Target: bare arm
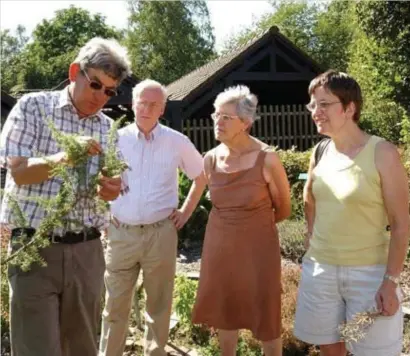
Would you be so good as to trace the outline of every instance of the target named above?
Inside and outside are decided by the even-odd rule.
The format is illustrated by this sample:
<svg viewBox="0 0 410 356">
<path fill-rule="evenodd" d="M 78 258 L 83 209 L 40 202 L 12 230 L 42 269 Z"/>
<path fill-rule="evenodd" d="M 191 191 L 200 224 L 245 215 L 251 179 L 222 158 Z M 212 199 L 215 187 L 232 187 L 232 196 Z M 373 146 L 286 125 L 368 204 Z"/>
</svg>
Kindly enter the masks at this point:
<svg viewBox="0 0 410 356">
<path fill-rule="evenodd" d="M 306 183 L 304 187 L 303 194 L 304 208 L 306 228 L 305 235 L 305 247 L 308 248 L 310 239 L 312 235 L 313 230 L 313 226 L 315 218 L 315 200 L 312 191 L 312 185 L 313 181 L 312 172 L 315 165 L 313 153 L 310 160 Z"/>
<path fill-rule="evenodd" d="M 396 147 L 388 142 L 379 142 L 376 147 L 376 156 L 375 161 L 380 177 L 384 203 L 391 229 L 391 236 L 386 270 L 386 274 L 394 277 L 398 277 L 402 271 L 405 258 L 407 253 L 409 234 L 409 213 L 408 208 L 409 200 L 408 185 L 406 173 L 399 157 Z M 399 307 L 399 300 L 396 292 L 397 286 L 394 282 L 388 279 L 384 279 L 375 297 L 378 308 L 384 316 L 390 316 L 395 314 Z"/>
<path fill-rule="evenodd" d="M 398 276 L 402 270 L 407 251 L 409 239 L 409 202 L 408 181 L 406 173 L 395 146 L 387 142 L 380 142 L 376 148 L 376 166 L 379 172 L 381 181 L 383 198 L 391 230 L 391 239 L 390 243 L 388 261 L 386 273 L 394 276 Z"/>
<path fill-rule="evenodd" d="M 188 220 L 196 208 L 204 190 L 206 186 L 206 181 L 204 172 L 202 172 L 198 177 L 194 179 L 188 194 L 181 208 L 173 211 L 169 218 L 173 221 L 177 229 L 181 229 L 185 224 Z"/>
<path fill-rule="evenodd" d="M 60 152 L 55 154 L 44 157 L 7 157 L 7 165 L 14 180 L 17 185 L 38 184 L 50 179 L 50 174 L 53 164 L 62 163 L 68 163 L 67 154 L 64 152 Z M 79 136 L 78 140 L 88 145 L 88 155 L 96 155 L 102 152 L 102 149 L 99 143 L 94 140 L 90 137 L 83 136 Z"/>
<path fill-rule="evenodd" d="M 19 185 L 38 184 L 44 182 L 50 178 L 50 171 L 51 169 L 50 162 L 58 163 L 64 159 L 64 153 L 60 153 L 43 158 L 12 157 L 7 158 L 8 167 L 13 178 L 16 184 Z"/>
<path fill-rule="evenodd" d="M 187 172 L 186 168 L 188 167 L 189 163 L 191 163 L 191 171 L 194 169 L 198 170 L 198 164 L 200 161 L 200 174 L 194 178 L 191 186 L 187 196 L 184 201 L 180 209 L 175 209 L 169 218 L 173 221 L 177 229 L 181 229 L 189 219 L 196 208 L 206 186 L 206 180 L 204 170 L 204 161 L 202 157 L 190 141 L 187 141 L 186 149 L 182 153 L 182 157 L 186 160 L 182 166 L 185 167 L 184 171 Z"/>
<path fill-rule="evenodd" d="M 278 155 L 276 152 L 268 152 L 265 159 L 264 166 L 264 177 L 267 182 L 275 211 L 275 221 L 278 222 L 284 220 L 290 216 L 291 212 L 290 186 L 287 177 L 287 175 Z"/>
<path fill-rule="evenodd" d="M 181 208 L 181 211 L 189 217 L 190 217 L 196 208 L 203 193 L 206 186 L 206 181 L 204 172 L 202 172 L 198 177 L 194 179 L 189 192 Z"/>
</svg>

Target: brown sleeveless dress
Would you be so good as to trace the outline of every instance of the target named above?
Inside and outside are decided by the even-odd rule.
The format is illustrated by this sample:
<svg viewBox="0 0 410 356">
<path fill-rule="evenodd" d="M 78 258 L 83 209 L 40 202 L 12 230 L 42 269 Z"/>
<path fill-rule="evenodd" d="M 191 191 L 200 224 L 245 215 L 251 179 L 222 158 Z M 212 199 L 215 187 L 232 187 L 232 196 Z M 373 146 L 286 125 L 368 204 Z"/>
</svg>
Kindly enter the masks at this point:
<svg viewBox="0 0 410 356">
<path fill-rule="evenodd" d="M 213 166 L 209 174 L 209 187 L 211 200 L 213 205 L 207 225 L 202 256 L 199 285 L 192 319 L 195 324 L 206 324 L 217 329 L 231 330 L 242 329 L 251 330 L 256 338 L 262 341 L 268 341 L 280 337 L 281 331 L 281 263 L 279 242 L 269 189 L 263 175 L 263 167 L 266 151 L 261 151 L 258 155 L 255 165 L 249 169 L 233 173 L 223 173 L 215 171 L 215 156 L 213 156 Z"/>
</svg>

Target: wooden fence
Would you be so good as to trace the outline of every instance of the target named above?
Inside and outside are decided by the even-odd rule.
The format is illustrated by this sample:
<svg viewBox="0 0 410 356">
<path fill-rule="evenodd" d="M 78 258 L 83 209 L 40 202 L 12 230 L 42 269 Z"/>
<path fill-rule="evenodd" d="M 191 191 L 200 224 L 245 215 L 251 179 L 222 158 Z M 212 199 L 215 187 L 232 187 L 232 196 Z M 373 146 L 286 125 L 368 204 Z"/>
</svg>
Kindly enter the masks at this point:
<svg viewBox="0 0 410 356">
<path fill-rule="evenodd" d="M 315 143 L 319 141 L 320 137 L 312 120 L 311 115 L 303 105 L 287 105 L 271 106 L 260 106 L 258 109 L 258 115 L 260 119 L 255 121 L 251 131 L 251 134 L 267 144 L 278 147 L 282 149 L 290 149 L 293 145 L 299 150 L 305 150 L 311 148 Z M 198 119 L 184 120 L 183 125 L 183 133 L 188 136 L 200 152 L 205 152 L 217 145 L 214 135 L 213 128 L 213 121 L 209 118 L 202 118 Z"/>
</svg>

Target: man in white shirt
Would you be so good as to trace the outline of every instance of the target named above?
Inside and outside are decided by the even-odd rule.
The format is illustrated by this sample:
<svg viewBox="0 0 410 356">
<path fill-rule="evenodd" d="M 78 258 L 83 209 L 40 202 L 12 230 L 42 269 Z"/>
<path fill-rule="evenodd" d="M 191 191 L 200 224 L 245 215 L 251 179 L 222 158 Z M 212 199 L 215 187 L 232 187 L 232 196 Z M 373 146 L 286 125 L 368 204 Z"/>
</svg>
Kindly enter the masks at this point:
<svg viewBox="0 0 410 356">
<path fill-rule="evenodd" d="M 111 207 L 113 221 L 107 232 L 108 241 L 106 259 L 105 285 L 107 290 L 100 345 L 100 355 L 111 356 L 122 356 L 128 330 L 128 321 L 136 282 L 141 268 L 143 272 L 144 287 L 146 292 L 146 326 L 144 352 L 145 356 L 166 356 L 164 348 L 167 341 L 171 311 L 176 262 L 177 244 L 177 229 L 181 229 L 198 204 L 205 182 L 203 174 L 203 160 L 201 155 L 187 137 L 176 131 L 160 124 L 158 120 L 163 115 L 167 98 L 166 89 L 159 83 L 152 80 L 144 80 L 133 89 L 133 106 L 136 122 L 119 131 L 119 148 L 130 168 L 127 173 L 128 177 L 129 192 L 114 201 Z M 178 210 L 178 168 L 183 170 L 193 182 L 191 189 L 182 207 Z"/>
</svg>

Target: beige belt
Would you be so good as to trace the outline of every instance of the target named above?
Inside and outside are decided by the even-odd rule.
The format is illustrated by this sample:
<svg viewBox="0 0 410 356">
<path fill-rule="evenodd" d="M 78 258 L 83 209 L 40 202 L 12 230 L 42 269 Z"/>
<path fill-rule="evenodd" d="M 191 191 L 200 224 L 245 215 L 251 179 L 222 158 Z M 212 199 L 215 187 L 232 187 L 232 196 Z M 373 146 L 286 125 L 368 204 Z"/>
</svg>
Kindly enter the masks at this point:
<svg viewBox="0 0 410 356">
<path fill-rule="evenodd" d="M 153 227 L 156 228 L 164 225 L 165 221 L 166 222 L 170 220 L 167 218 L 160 220 L 160 221 L 148 224 L 144 224 L 132 225 L 124 223 L 120 221 L 115 217 L 113 216 L 111 220 L 112 224 L 117 228 L 122 227 L 120 228 L 131 229 L 145 229 Z"/>
</svg>

